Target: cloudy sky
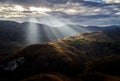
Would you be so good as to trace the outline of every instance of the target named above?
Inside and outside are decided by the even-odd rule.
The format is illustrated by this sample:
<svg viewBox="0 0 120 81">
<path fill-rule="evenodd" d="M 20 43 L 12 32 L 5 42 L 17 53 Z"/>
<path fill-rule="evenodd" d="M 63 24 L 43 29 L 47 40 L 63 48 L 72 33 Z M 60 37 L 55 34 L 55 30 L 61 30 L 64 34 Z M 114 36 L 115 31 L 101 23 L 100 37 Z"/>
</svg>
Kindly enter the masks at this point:
<svg viewBox="0 0 120 81">
<path fill-rule="evenodd" d="M 38 22 L 43 22 L 43 21 L 47 23 L 47 22 L 51 21 L 51 23 L 53 23 L 58 22 L 58 24 L 62 24 L 60 23 L 58 21 L 59 18 L 59 21 L 62 21 L 68 24 L 72 24 L 89 25 L 120 25 L 120 0 L 0 0 L 0 20 L 14 20 L 20 22 L 25 22 L 29 20 L 34 17 L 35 18 L 36 18 Z M 34 21 L 34 18 L 33 20 L 30 21 Z"/>
</svg>

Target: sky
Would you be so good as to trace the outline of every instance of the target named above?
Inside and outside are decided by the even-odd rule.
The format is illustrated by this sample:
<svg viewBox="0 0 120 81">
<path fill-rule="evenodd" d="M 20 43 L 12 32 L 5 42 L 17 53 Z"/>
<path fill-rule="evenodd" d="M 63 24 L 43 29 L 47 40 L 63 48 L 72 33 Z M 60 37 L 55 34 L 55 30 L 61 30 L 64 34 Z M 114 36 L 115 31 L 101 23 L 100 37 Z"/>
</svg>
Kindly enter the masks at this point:
<svg viewBox="0 0 120 81">
<path fill-rule="evenodd" d="M 60 20 L 61 21 L 67 24 L 87 25 L 120 25 L 120 0 L 0 0 L 0 20 L 12 20 L 20 22 L 24 22 L 29 21 L 29 19 L 33 22 L 35 21 L 31 19 L 34 18 L 38 19 L 37 20 L 37 22 L 42 23 L 49 25 L 51 25 L 47 22 L 51 21 L 51 23 L 53 23 L 57 22 L 58 25 L 63 25 L 59 22 Z M 59 20 L 58 22 L 58 18 Z"/>
</svg>

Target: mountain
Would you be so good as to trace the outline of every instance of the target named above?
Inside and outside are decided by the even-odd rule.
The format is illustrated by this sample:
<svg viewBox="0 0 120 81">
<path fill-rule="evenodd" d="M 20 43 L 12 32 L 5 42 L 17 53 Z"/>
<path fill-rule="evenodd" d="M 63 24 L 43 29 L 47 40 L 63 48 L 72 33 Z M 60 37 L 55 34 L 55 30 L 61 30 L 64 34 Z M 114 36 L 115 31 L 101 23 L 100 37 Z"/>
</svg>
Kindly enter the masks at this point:
<svg viewBox="0 0 120 81">
<path fill-rule="evenodd" d="M 0 24 L 0 49 L 1 55 L 0 53 L 1 57 L 0 55 L 1 59 L 2 57 L 6 57 L 6 58 L 11 54 L 12 54 L 17 50 L 27 45 L 27 43 L 29 39 L 28 38 L 27 40 L 28 36 L 29 32 L 31 32 L 34 30 L 29 28 L 30 24 L 34 24 L 33 25 L 35 24 L 37 26 L 37 30 L 39 30 L 39 36 L 38 40 L 40 40 L 37 42 L 41 43 L 44 43 L 58 39 L 63 38 L 67 36 L 70 36 L 78 32 L 74 32 L 70 33 L 65 31 L 70 31 L 67 29 L 69 29 L 68 27 L 64 28 L 66 27 L 62 28 L 60 27 L 58 28 L 52 27 L 42 24 L 30 22 L 19 23 L 12 21 L 2 21 L 1 19 Z M 33 37 L 31 36 L 29 36 L 29 37 Z M 10 48 L 12 49 L 9 49 Z"/>
<path fill-rule="evenodd" d="M 32 81 L 30 80 L 37 81 L 41 80 L 52 81 L 118 81 L 120 80 L 119 76 L 120 76 L 119 70 L 120 58 L 120 27 L 118 26 L 110 26 L 106 27 L 90 26 L 86 27 L 77 25 L 69 25 L 57 28 L 58 27 L 52 27 L 45 25 L 37 23 L 28 22 L 22 23 L 18 23 L 10 21 L 0 21 L 0 52 L 0 81 L 11 81 L 9 80 L 16 81 Z M 26 40 L 25 37 L 25 32 L 27 28 L 30 23 L 33 24 L 37 25 L 40 31 L 39 35 L 41 36 L 42 40 L 42 44 L 24 45 Z M 67 29 L 76 31 L 81 33 L 79 33 L 73 36 L 70 36 L 73 34 L 68 33 L 64 36 L 65 32 L 63 33 L 59 32 L 58 30 L 62 31 Z M 55 35 L 59 35 L 57 39 Z M 49 38 L 51 35 L 51 41 Z"/>
<path fill-rule="evenodd" d="M 29 29 L 29 24 L 36 24 L 38 27 L 39 33 L 41 36 L 42 41 L 39 42 L 41 43 L 48 42 L 52 40 L 55 40 L 59 38 L 63 38 L 67 36 L 72 36 L 70 35 L 75 34 L 76 31 L 76 33 L 83 32 L 97 31 L 104 30 L 112 30 L 118 28 L 120 28 L 120 26 L 110 26 L 102 27 L 94 26 L 90 26 L 86 27 L 78 25 L 68 25 L 70 24 L 60 27 L 52 27 L 42 24 L 38 23 L 34 23 L 30 22 L 19 23 L 12 21 L 0 21 L 0 39 L 13 41 L 17 42 L 21 44 L 24 44 L 22 43 L 26 42 L 26 38 L 25 37 L 26 33 Z M 65 34 L 66 31 L 67 34 L 66 35 L 61 35 L 64 33 Z M 73 33 L 68 33 L 67 31 L 71 32 Z M 73 30 L 71 31 L 68 30 Z M 58 36 L 57 38 L 55 37 Z M 75 32 L 72 32 L 73 31 Z"/>
<path fill-rule="evenodd" d="M 36 24 L 36 25 L 38 28 L 40 36 L 42 36 L 39 38 L 43 40 L 39 42 L 41 43 L 48 42 L 52 40 L 55 40 L 59 38 L 63 38 L 67 35 L 63 36 L 65 35 L 62 35 L 62 29 L 63 31 L 65 27 L 64 25 L 64 28 L 58 27 L 60 28 L 51 27 L 43 24 L 30 22 L 19 23 L 12 21 L 0 21 L 0 29 L 1 27 L 0 32 L 0 39 L 4 41 L 12 41 L 17 42 L 21 44 L 24 44 L 26 41 L 26 37 L 25 37 L 27 32 L 31 32 L 27 30 L 29 30 L 29 24 Z M 55 37 L 58 36 L 57 38 Z M 71 35 L 70 33 L 69 35 Z"/>
<path fill-rule="evenodd" d="M 1 60 L 0 67 L 0 80 L 6 81 L 13 80 L 11 81 L 16 81 L 20 80 L 27 81 L 34 80 L 59 81 L 63 80 L 64 81 L 110 81 L 118 81 L 120 80 L 119 76 L 120 76 L 119 70 L 120 56 L 119 57 L 120 51 L 119 52 L 120 46 L 120 40 L 119 42 L 120 36 L 120 31 L 119 27 L 116 26 L 116 28 L 99 28 L 101 29 L 93 32 L 79 33 L 77 35 L 73 36 L 66 37 L 62 39 L 58 39 L 53 41 L 41 44 L 36 44 L 25 47 L 19 47 L 23 49 L 16 50 L 16 52 L 12 54 L 5 59 Z M 21 27 L 25 28 L 25 26 L 29 23 L 22 23 Z M 44 26 L 39 24 L 39 25 L 42 29 Z M 76 27 L 75 30 L 79 26 L 73 26 Z"/>
<path fill-rule="evenodd" d="M 120 34 L 119 29 L 120 31 L 120 26 L 108 26 L 104 27 L 92 26 L 88 26 L 86 27 L 78 25 L 70 25 L 70 24 L 60 27 L 51 27 L 43 24 L 31 22 L 18 23 L 13 21 L 2 21 L 1 19 L 0 24 L 0 58 L 4 60 L 3 58 L 8 58 L 10 54 L 11 55 L 14 54 L 17 50 L 24 47 L 24 46 L 31 45 L 26 43 L 30 40 L 28 38 L 32 37 L 32 32 L 29 37 L 28 35 L 30 31 L 31 33 L 33 29 L 31 29 L 29 28 L 30 24 L 36 25 L 37 26 L 37 30 L 39 30 L 39 33 L 36 33 L 39 35 L 38 40 L 40 40 L 36 43 L 45 43 L 59 39 L 63 39 L 61 38 L 72 36 L 77 34 L 78 33 L 82 33 L 87 34 L 86 32 L 98 32 L 102 31 L 102 33 L 93 33 L 95 34 L 99 34 L 99 36 L 93 35 L 92 36 L 93 36 L 98 40 L 106 39 L 106 37 L 109 41 L 110 40 L 112 39 L 117 41 L 115 42 L 119 42 L 119 40 L 120 40 L 118 35 Z M 89 35 L 87 36 L 88 37 Z M 90 38 L 91 36 L 89 37 Z M 93 40 L 93 37 L 92 38 Z"/>
</svg>

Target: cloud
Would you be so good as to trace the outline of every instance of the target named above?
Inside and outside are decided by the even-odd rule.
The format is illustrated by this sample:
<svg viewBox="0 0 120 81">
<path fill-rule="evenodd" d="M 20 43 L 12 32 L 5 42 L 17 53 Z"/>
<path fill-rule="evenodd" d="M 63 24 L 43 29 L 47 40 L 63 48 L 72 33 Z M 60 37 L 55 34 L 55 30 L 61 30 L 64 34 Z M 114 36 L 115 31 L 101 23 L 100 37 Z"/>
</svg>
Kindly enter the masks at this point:
<svg viewBox="0 0 120 81">
<path fill-rule="evenodd" d="M 115 14 L 120 16 L 120 12 L 118 12 Z"/>
<path fill-rule="evenodd" d="M 51 4 L 46 0 L 0 0 L 1 3 L 14 4 L 22 5 L 29 6 L 33 6 L 31 5 L 37 6 L 41 5 L 42 6 L 46 6 Z"/>
<path fill-rule="evenodd" d="M 37 17 L 41 16 L 45 16 L 46 14 L 43 12 L 50 12 L 51 9 L 50 9 L 46 7 L 47 8 L 43 7 L 28 7 L 20 5 L 14 4 L 13 5 L 9 4 L 1 4 L 0 7 L 0 17 L 4 18 L 8 18 L 6 19 L 11 18 L 15 18 L 13 17 L 17 18 L 26 17 L 33 16 Z"/>
<path fill-rule="evenodd" d="M 55 16 L 59 18 L 63 18 L 65 20 L 69 20 L 75 23 L 78 22 L 76 23 L 87 25 L 91 25 L 95 23 L 100 25 L 107 24 L 103 22 L 105 22 L 113 24 L 115 24 L 115 20 L 116 18 L 116 23 L 118 23 L 120 19 L 120 5 L 116 4 L 106 4 L 107 2 L 105 3 L 95 2 L 95 0 L 91 2 L 90 0 L 85 1 L 81 0 L 7 0 L 7 3 L 6 0 L 0 0 L 2 3 L 0 5 L 0 18 L 9 19 L 22 20 L 20 21 L 24 20 L 29 17 L 32 16 L 39 18 L 44 17 L 50 15 Z M 111 21 L 114 20 L 114 23 Z"/>
<path fill-rule="evenodd" d="M 89 5 L 89 6 L 92 6 L 92 5 L 98 5 L 99 6 L 100 4 L 99 3 L 95 3 L 98 2 L 97 0 L 0 0 L 0 2 L 2 2 L 2 3 L 8 3 L 8 4 L 19 4 L 19 5 L 28 5 L 29 6 L 30 5 L 30 6 L 53 6 L 53 5 L 57 5 L 57 4 L 65 4 L 71 2 L 71 3 L 79 3 L 83 5 Z M 93 1 L 96 1 L 96 2 L 93 2 Z M 103 4 L 101 6 L 103 6 Z M 89 4 L 90 3 L 90 4 Z M 98 4 L 99 4 L 99 5 Z"/>
<path fill-rule="evenodd" d="M 54 4 L 64 4 L 68 2 L 70 0 L 0 0 L 0 2 L 4 3 L 13 4 L 25 5 L 30 6 L 50 6 Z"/>
<path fill-rule="evenodd" d="M 120 0 L 103 0 L 104 2 L 109 3 L 120 3 Z"/>
</svg>

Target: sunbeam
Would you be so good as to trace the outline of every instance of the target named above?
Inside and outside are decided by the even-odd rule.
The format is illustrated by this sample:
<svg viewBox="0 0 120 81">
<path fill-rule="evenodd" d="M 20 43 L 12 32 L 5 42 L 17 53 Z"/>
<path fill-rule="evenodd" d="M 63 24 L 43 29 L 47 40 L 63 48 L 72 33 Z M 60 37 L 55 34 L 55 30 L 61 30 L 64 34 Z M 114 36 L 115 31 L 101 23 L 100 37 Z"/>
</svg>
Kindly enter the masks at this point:
<svg viewBox="0 0 120 81">
<path fill-rule="evenodd" d="M 69 28 L 69 24 L 68 26 L 67 23 L 59 19 L 61 18 L 57 17 L 56 17 L 48 14 L 48 16 L 43 18 L 42 20 L 41 18 L 41 22 L 43 22 L 43 23 L 48 25 L 53 27 L 49 29 L 52 31 L 56 38 L 60 38 L 63 37 L 61 38 L 68 36 L 74 35 L 78 33 L 78 32 L 70 27 Z"/>
<path fill-rule="evenodd" d="M 30 17 L 27 29 L 26 33 L 27 31 L 26 38 L 27 44 L 33 44 L 44 43 L 50 41 L 57 40 L 55 39 L 60 39 L 65 37 L 72 36 L 80 32 L 84 30 L 85 31 L 83 27 L 82 29 L 80 26 L 79 30 L 75 28 L 74 29 L 74 25 L 72 26 L 73 25 L 69 25 L 65 22 L 60 19 L 60 17 L 56 17 L 48 14 L 46 13 L 44 13 L 48 15 L 47 16 L 43 18 L 36 18 L 35 20 L 35 17 Z M 43 24 L 40 24 L 41 23 Z M 81 31 L 80 30 L 81 28 Z"/>
<path fill-rule="evenodd" d="M 39 30 L 37 23 L 36 25 L 37 20 L 36 19 L 31 17 L 29 20 L 29 22 L 27 26 L 26 35 L 26 41 L 28 45 L 30 44 L 34 44 L 39 43 L 40 39 Z"/>
<path fill-rule="evenodd" d="M 56 24 L 56 20 L 55 22 L 54 19 L 50 17 L 45 17 L 41 19 L 38 20 L 40 21 L 44 24 L 48 25 L 50 27 L 44 27 L 46 33 L 49 39 L 50 40 L 52 40 L 50 41 L 57 39 L 65 37 L 58 31 L 57 30 L 55 27 L 57 23 Z M 54 25 L 53 23 L 54 21 Z M 57 25 L 59 26 L 61 25 Z M 53 26 L 54 26 L 54 27 L 53 28 Z M 60 28 L 61 28 L 62 27 L 60 27 Z"/>
</svg>

